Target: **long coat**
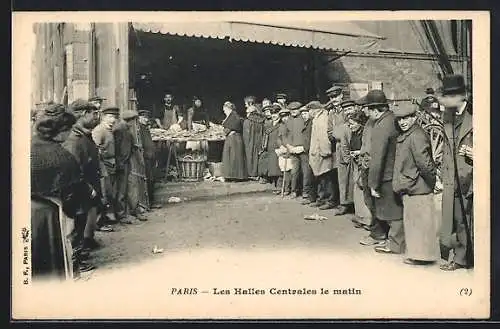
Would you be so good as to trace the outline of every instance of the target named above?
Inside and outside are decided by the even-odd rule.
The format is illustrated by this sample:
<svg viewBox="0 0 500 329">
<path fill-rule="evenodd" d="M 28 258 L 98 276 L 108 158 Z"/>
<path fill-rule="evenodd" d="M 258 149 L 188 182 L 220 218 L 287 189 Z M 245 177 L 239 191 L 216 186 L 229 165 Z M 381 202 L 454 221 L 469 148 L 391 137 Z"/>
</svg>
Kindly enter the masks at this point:
<svg viewBox="0 0 500 329">
<path fill-rule="evenodd" d="M 468 102 L 467 107 L 463 114 L 463 120 L 454 125 L 457 133 L 457 141 L 453 150 L 453 122 L 450 120 L 444 120 L 445 141 L 443 146 L 442 171 L 443 192 L 442 197 L 442 205 L 441 244 L 449 248 L 452 246 L 451 238 L 453 231 L 453 227 L 454 211 L 460 213 L 460 209 L 455 209 L 456 205 L 454 196 L 458 191 L 454 172 L 455 168 L 453 158 L 453 151 L 456 155 L 458 176 L 465 208 L 469 210 L 469 216 L 473 217 L 472 201 L 473 203 L 473 166 L 471 161 L 462 156 L 458 155 L 458 151 L 462 145 L 473 146 L 472 113 L 472 105 Z"/>
<path fill-rule="evenodd" d="M 393 111 L 387 110 L 375 121 L 371 131 L 370 154 L 370 166 L 368 172 L 368 187 L 378 191 L 382 197 L 374 199 L 376 217 L 381 220 L 401 220 L 403 216 L 402 202 L 393 191 L 392 184 L 395 157 L 396 141 L 398 134 L 395 124 L 395 117 Z"/>
<path fill-rule="evenodd" d="M 345 205 L 353 202 L 353 168 L 350 159 L 350 142 L 352 133 L 348 126 L 344 123 L 336 126 L 332 132 L 336 142 L 336 158 L 338 173 L 338 179 L 340 198 L 340 202 Z"/>
<path fill-rule="evenodd" d="M 393 183 L 393 188 L 396 193 L 402 195 L 420 195 L 432 193 L 436 180 L 436 166 L 432 156 L 430 140 L 428 135 L 420 125 L 414 124 L 408 131 L 404 132 L 397 138 L 396 153 L 394 166 Z"/>
<path fill-rule="evenodd" d="M 242 180 L 248 178 L 245 156 L 245 151 L 241 134 L 242 132 L 242 118 L 233 110 L 222 123 L 226 136 L 223 149 L 222 162 L 223 164 L 222 169 L 224 178 L 229 179 L 238 179 Z"/>
<path fill-rule="evenodd" d="M 330 171 L 334 168 L 335 156 L 334 151 L 333 153 L 331 143 L 328 137 L 328 114 L 324 109 L 313 117 L 312 123 L 311 140 L 309 155 L 309 163 L 315 176 L 319 176 Z"/>
<path fill-rule="evenodd" d="M 278 136 L 279 134 L 280 123 L 274 124 L 272 122 L 268 122 L 265 127 L 264 136 L 262 143 L 262 149 L 261 153 L 259 157 L 259 174 L 263 176 L 276 177 L 281 176 L 281 171 L 279 165 L 278 157 L 276 153 L 275 154 L 275 149 L 279 148 Z"/>
<path fill-rule="evenodd" d="M 258 176 L 259 153 L 261 150 L 262 144 L 262 140 L 264 133 L 264 123 L 265 119 L 263 115 L 258 112 L 251 112 L 248 116 L 243 123 L 243 140 L 245 147 L 245 151 L 247 166 L 248 173 L 250 177 L 254 177 Z"/>
</svg>

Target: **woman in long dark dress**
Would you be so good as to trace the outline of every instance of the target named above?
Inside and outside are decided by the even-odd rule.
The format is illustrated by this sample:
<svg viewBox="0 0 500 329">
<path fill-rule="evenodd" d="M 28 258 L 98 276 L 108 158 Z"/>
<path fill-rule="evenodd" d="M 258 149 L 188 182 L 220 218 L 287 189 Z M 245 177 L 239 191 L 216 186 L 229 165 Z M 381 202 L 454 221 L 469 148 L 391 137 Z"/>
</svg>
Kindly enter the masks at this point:
<svg viewBox="0 0 500 329">
<path fill-rule="evenodd" d="M 242 137 L 243 121 L 241 117 L 236 113 L 234 104 L 230 102 L 225 102 L 223 106 L 223 110 L 226 116 L 225 120 L 222 123 L 226 137 L 223 148 L 222 163 L 223 163 L 222 167 L 223 177 L 228 181 L 239 181 L 246 180 L 248 176 L 246 165 L 245 151 Z"/>
<path fill-rule="evenodd" d="M 30 158 L 31 162 L 31 230 L 32 276 L 34 280 L 44 278 L 71 279 L 74 275 L 80 264 L 74 263 L 79 257 L 78 253 L 73 253 L 71 240 L 76 235 L 74 219 L 83 218 L 90 199 L 97 197 L 97 193 L 89 186 L 83 182 L 81 169 L 73 155 L 59 144 L 55 139 L 64 127 L 64 121 L 68 114 L 62 104 L 56 104 L 48 107 L 37 119 L 35 126 L 35 133 L 32 137 Z"/>
</svg>

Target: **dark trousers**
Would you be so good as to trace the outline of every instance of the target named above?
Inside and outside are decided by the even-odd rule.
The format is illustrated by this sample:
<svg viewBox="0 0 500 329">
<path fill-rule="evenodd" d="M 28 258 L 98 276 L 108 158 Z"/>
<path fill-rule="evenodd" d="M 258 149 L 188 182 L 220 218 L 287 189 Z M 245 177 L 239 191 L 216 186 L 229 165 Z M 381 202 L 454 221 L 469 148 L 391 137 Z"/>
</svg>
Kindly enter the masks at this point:
<svg viewBox="0 0 500 329">
<path fill-rule="evenodd" d="M 154 159 L 149 159 L 145 158 L 145 166 L 146 172 L 147 186 L 149 201 L 151 205 L 154 201 L 154 182 L 153 169 Z"/>
<path fill-rule="evenodd" d="M 454 216 L 453 218 L 454 222 L 453 224 L 457 242 L 453 249 L 454 251 L 454 257 L 453 261 L 459 265 L 468 266 L 473 266 L 474 261 L 473 256 L 473 210 L 471 209 L 472 205 L 472 198 L 468 203 L 470 207 L 466 210 L 467 222 L 472 236 L 468 240 L 468 236 L 462 217 L 460 202 L 458 197 L 455 197 L 454 204 Z M 464 198 L 465 207 L 468 206 Z M 467 252 L 470 247 L 469 253 Z"/>
<path fill-rule="evenodd" d="M 116 200 L 115 207 L 116 215 L 120 218 L 126 217 L 128 215 L 127 198 L 128 181 L 128 177 L 130 173 L 130 164 L 126 164 L 116 171 L 116 193 L 115 202 Z"/>
<path fill-rule="evenodd" d="M 302 175 L 302 189 L 303 195 L 304 197 L 308 197 L 311 193 L 312 187 L 312 183 L 314 176 L 312 172 L 312 170 L 309 164 L 309 155 L 306 153 L 302 153 L 300 156 L 300 163 Z"/>
<path fill-rule="evenodd" d="M 335 197 L 333 189 L 333 180 L 334 171 L 330 171 L 318 176 L 313 176 L 310 193 L 309 195 L 312 202 L 318 201 L 325 202 L 332 204 L 334 203 L 334 199 Z"/>
<path fill-rule="evenodd" d="M 298 156 L 296 161 L 297 165 L 292 169 L 284 173 L 285 179 L 285 192 L 299 193 L 299 188 L 300 170 L 301 172 L 300 164 L 300 160 Z"/>
<path fill-rule="evenodd" d="M 332 171 L 330 178 L 331 180 L 331 193 L 330 197 L 327 201 L 329 204 L 334 205 L 339 205 L 340 201 L 339 183 L 338 176 L 338 169 L 334 168 Z"/>
</svg>

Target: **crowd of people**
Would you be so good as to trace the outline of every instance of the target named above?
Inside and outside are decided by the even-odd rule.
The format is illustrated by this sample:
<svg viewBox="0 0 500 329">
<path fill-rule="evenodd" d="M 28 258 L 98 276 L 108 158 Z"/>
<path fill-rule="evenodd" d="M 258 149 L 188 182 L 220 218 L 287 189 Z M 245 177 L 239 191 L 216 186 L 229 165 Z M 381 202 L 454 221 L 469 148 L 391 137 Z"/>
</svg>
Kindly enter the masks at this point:
<svg viewBox="0 0 500 329">
<path fill-rule="evenodd" d="M 96 97 L 89 100 L 77 99 L 67 107 L 62 104 L 50 104 L 32 113 L 31 166 L 31 180 L 32 270 L 33 278 L 59 277 L 64 278 L 73 277 L 78 278 L 80 273 L 91 271 L 96 267 L 88 261 L 91 252 L 100 246 L 94 238 L 95 231 L 110 232 L 117 223 L 130 224 L 139 221 L 146 221 L 148 210 L 160 207 L 154 203 L 153 178 L 154 145 L 149 129 L 151 119 L 148 111 L 124 110 L 114 107 L 100 108 L 104 98 Z"/>
<path fill-rule="evenodd" d="M 223 122 L 227 137 L 223 155 L 223 173 L 226 180 L 257 179 L 274 187 L 274 193 L 320 210 L 331 210 L 334 216 L 354 213 L 353 226 L 370 231 L 359 243 L 374 248 L 375 252 L 391 254 L 405 254 L 404 263 L 412 265 L 426 265 L 435 263 L 440 256 L 448 261 L 439 268 L 449 271 L 473 266 L 472 149 L 472 103 L 468 100 L 463 77 L 453 75 L 444 77 L 441 95 L 436 97 L 432 88 L 426 89 L 426 96 L 421 103 L 403 102 L 392 106 L 382 90 L 372 90 L 364 97 L 356 101 L 344 99 L 342 87 L 334 86 L 325 91 L 329 99 L 325 105 L 316 100 L 305 104 L 295 101 L 288 102 L 286 94 L 277 94 L 275 103 L 265 98 L 260 105 L 252 95 L 245 98 L 246 118 L 240 118 L 233 103 L 227 101 L 223 107 L 226 118 Z M 431 116 L 443 122 L 445 143 L 443 149 L 442 168 L 439 169 L 433 154 L 429 135 L 418 122 L 418 106 Z M 442 215 L 436 212 L 434 193 L 442 190 Z"/>
<path fill-rule="evenodd" d="M 265 99 L 259 104 L 254 96 L 245 97 L 246 118 L 238 116 L 234 103 L 227 101 L 221 106 L 226 118 L 222 122 L 226 136 L 222 157 L 222 172 L 226 181 L 258 180 L 263 184 L 271 184 L 276 195 L 296 200 L 305 206 L 331 211 L 334 216 L 353 213 L 353 226 L 369 231 L 360 243 L 382 253 L 405 255 L 404 262 L 413 265 L 433 264 L 440 256 L 449 261 L 439 267 L 447 271 L 473 267 L 472 103 L 467 98 L 463 76 L 444 76 L 440 98 L 430 95 L 426 99 L 433 115 L 439 114 L 444 123 L 445 140 L 441 171 L 435 163 L 428 134 L 417 122 L 417 105 L 408 102 L 392 106 L 382 90 L 372 90 L 360 100 L 345 100 L 342 87 L 334 86 L 325 91 L 330 100 L 325 104 L 315 100 L 303 104 L 297 101 L 287 101 L 287 94 L 277 94 L 275 102 Z M 166 94 L 162 113 L 151 113 L 145 109 L 122 110 L 115 107 L 100 108 L 104 99 L 76 100 L 67 107 L 61 104 L 49 104 L 32 115 L 31 165 L 32 257 L 33 277 L 58 276 L 62 278 L 75 277 L 94 268 L 88 254 L 100 246 L 94 238 L 95 231 L 111 232 L 116 224 L 147 220 L 147 211 L 160 206 L 154 204 L 153 167 L 155 152 L 149 129 L 151 125 L 165 128 L 183 121 L 184 112 L 173 104 L 173 95 Z M 187 112 L 186 130 L 193 122 L 210 123 L 199 98 L 194 98 L 192 107 Z M 442 216 L 436 216 L 433 197 L 438 175 L 442 184 Z M 144 176 L 133 178 L 134 166 L 141 162 L 145 170 Z"/>
</svg>

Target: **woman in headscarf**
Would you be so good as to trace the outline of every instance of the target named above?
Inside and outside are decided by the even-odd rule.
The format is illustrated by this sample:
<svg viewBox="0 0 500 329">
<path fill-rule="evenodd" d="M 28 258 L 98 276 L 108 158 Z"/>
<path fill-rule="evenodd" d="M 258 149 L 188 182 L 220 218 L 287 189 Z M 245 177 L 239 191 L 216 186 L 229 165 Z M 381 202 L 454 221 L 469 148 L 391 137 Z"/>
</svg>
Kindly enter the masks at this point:
<svg viewBox="0 0 500 329">
<path fill-rule="evenodd" d="M 83 181 L 83 175 L 79 165 L 71 153 L 62 147 L 55 139 L 64 127 L 68 115 L 63 105 L 59 104 L 49 105 L 37 119 L 35 126 L 35 133 L 32 137 L 31 144 L 31 185 L 32 275 L 34 279 L 45 278 L 71 279 L 79 270 L 79 254 L 72 251 L 72 240 L 76 236 L 74 219 L 83 218 L 87 210 L 84 205 L 90 203 L 85 201 L 99 196 L 94 189 Z"/>
<path fill-rule="evenodd" d="M 234 104 L 228 101 L 226 101 L 223 106 L 223 110 L 226 116 L 226 117 L 222 123 L 226 136 L 223 149 L 222 161 L 223 165 L 222 164 L 223 177 L 227 180 L 239 181 L 246 180 L 248 176 L 246 164 L 245 151 L 242 136 L 242 118 L 236 113 L 236 109 Z"/>
</svg>

